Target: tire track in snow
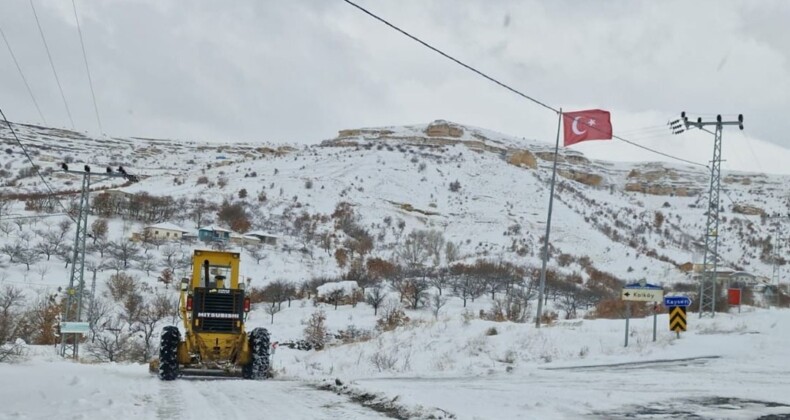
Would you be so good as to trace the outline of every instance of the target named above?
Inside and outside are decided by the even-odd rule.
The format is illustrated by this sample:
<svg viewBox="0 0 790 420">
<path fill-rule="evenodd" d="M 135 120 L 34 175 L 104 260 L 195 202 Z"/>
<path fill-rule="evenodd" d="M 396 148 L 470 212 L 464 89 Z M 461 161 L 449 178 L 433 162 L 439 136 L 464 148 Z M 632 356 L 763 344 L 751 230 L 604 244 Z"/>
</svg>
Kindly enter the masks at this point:
<svg viewBox="0 0 790 420">
<path fill-rule="evenodd" d="M 158 419 L 166 420 L 167 419 L 183 419 L 182 413 L 184 404 L 183 396 L 179 385 L 177 382 L 169 381 L 158 381 L 160 382 L 157 407 L 156 413 Z"/>
</svg>

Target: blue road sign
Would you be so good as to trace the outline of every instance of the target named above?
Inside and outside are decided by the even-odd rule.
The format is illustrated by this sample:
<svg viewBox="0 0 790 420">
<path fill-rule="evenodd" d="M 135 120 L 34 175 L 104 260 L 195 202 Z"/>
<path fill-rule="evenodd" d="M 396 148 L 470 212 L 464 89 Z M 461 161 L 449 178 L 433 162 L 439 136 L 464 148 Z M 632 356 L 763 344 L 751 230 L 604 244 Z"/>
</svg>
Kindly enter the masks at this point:
<svg viewBox="0 0 790 420">
<path fill-rule="evenodd" d="M 691 299 L 686 296 L 664 296 L 664 305 L 667 307 L 681 306 L 685 307 L 691 305 Z"/>
</svg>

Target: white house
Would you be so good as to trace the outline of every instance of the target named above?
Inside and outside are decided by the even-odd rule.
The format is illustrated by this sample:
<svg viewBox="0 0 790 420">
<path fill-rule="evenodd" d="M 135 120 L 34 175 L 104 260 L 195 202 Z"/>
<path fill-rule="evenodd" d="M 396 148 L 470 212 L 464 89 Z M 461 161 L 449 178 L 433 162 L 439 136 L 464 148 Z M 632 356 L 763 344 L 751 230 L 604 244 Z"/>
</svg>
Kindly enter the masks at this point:
<svg viewBox="0 0 790 420">
<path fill-rule="evenodd" d="M 144 227 L 143 232 L 144 237 L 153 239 L 174 240 L 179 240 L 189 231 L 171 223 L 164 222 Z"/>
<path fill-rule="evenodd" d="M 262 244 L 272 245 L 276 245 L 281 236 L 263 231 L 257 230 L 259 231 L 253 231 L 246 233 L 246 236 L 254 237 L 259 239 Z"/>
<path fill-rule="evenodd" d="M 238 233 L 234 232 L 230 233 L 229 242 L 240 245 L 257 245 L 261 243 L 261 241 L 258 237 L 254 236 L 238 234 Z"/>
</svg>

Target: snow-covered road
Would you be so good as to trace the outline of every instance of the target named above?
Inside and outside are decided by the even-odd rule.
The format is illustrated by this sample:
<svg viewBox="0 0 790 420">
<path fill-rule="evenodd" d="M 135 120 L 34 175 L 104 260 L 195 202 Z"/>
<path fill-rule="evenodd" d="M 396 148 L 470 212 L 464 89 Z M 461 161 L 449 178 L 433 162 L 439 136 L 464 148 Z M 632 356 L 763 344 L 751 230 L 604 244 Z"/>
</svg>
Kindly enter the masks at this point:
<svg viewBox="0 0 790 420">
<path fill-rule="evenodd" d="M 675 361 L 665 359 L 632 363 L 545 369 L 533 367 L 511 373 L 474 378 L 397 378 L 357 379 L 354 385 L 374 392 L 397 393 L 406 404 L 429 404 L 449 410 L 460 419 L 486 419 L 495 414 L 497 418 L 597 419 L 640 418 L 754 419 L 766 415 L 774 415 L 776 419 L 790 419 L 790 367 L 765 364 L 758 358 L 752 363 L 736 363 L 730 358 L 681 358 Z"/>
<path fill-rule="evenodd" d="M 36 419 L 55 418 L 78 419 L 105 419 L 109 418 L 128 419 L 255 419 L 266 418 L 289 419 L 364 419 L 387 418 L 378 413 L 351 401 L 348 397 L 316 389 L 308 384 L 294 381 L 248 381 L 237 379 L 181 379 L 171 382 L 162 382 L 151 376 L 142 365 L 82 365 L 59 360 L 35 360 L 14 365 L 0 364 L 0 419 Z"/>
</svg>

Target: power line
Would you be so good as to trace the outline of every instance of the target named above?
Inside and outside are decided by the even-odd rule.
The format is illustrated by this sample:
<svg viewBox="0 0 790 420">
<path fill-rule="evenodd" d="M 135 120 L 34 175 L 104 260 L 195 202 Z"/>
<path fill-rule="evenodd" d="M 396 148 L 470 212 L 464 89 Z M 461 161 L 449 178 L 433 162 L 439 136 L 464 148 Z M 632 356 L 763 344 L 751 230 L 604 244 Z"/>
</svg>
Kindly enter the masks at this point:
<svg viewBox="0 0 790 420">
<path fill-rule="evenodd" d="M 490 76 L 475 68 L 470 66 L 434 47 L 415 36 L 403 30 L 391 23 L 349 0 L 343 0 L 347 3 L 353 6 L 377 20 L 433 51 L 463 67 L 496 84 L 538 105 L 555 112 L 558 113 L 558 110 L 530 96 L 525 94 L 506 84 Z"/>
<path fill-rule="evenodd" d="M 49 48 L 37 15 L 33 0 L 29 0 L 37 26 L 43 42 L 54 76 L 62 98 L 69 120 L 70 120 L 72 129 L 76 129 L 71 113 L 56 70 Z"/>
<path fill-rule="evenodd" d="M 88 79 L 89 83 L 90 90 L 98 125 L 100 134 L 103 134 L 103 130 L 95 94 L 94 90 L 85 47 L 82 33 L 77 11 L 76 4 L 75 0 L 72 0 L 73 9 L 81 46 Z"/>
<path fill-rule="evenodd" d="M 350 0 L 343 0 L 343 1 L 382 23 L 429 49 L 461 66 L 509 91 L 542 107 L 559 114 L 559 109 L 553 107 L 508 85 L 481 71 L 457 59 L 393 24 Z M 667 154 L 646 146 L 641 145 L 617 135 L 612 134 L 612 138 L 614 138 L 637 147 L 663 156 L 672 159 L 690 164 L 707 168 L 709 166 Z M 582 121 L 581 123 L 590 129 L 601 132 L 603 131 L 599 128 L 588 124 Z"/>
<path fill-rule="evenodd" d="M 48 213 L 46 214 L 37 214 L 33 216 L 16 216 L 4 217 L 0 218 L 0 221 L 10 220 L 29 219 L 36 219 L 49 217 L 64 216 L 68 216 L 68 214 L 66 213 Z"/>
<path fill-rule="evenodd" d="M 0 110 L 0 114 L 11 132 L 15 140 L 22 150 L 27 159 L 31 164 L 33 169 L 47 189 L 51 193 L 50 198 L 55 199 L 66 215 L 74 222 L 77 222 L 71 215 L 66 207 L 62 203 L 62 202 L 55 197 L 55 193 L 54 191 L 39 170 L 38 167 L 32 159 L 26 148 L 21 142 L 11 124 L 1 109 Z"/>
<path fill-rule="evenodd" d="M 19 64 L 7 38 L 6 37 L 1 27 L 0 29 L 0 35 L 3 39 L 6 45 L 14 63 L 24 83 L 34 105 L 44 125 L 48 124 L 43 114 L 28 82 Z"/>
</svg>

